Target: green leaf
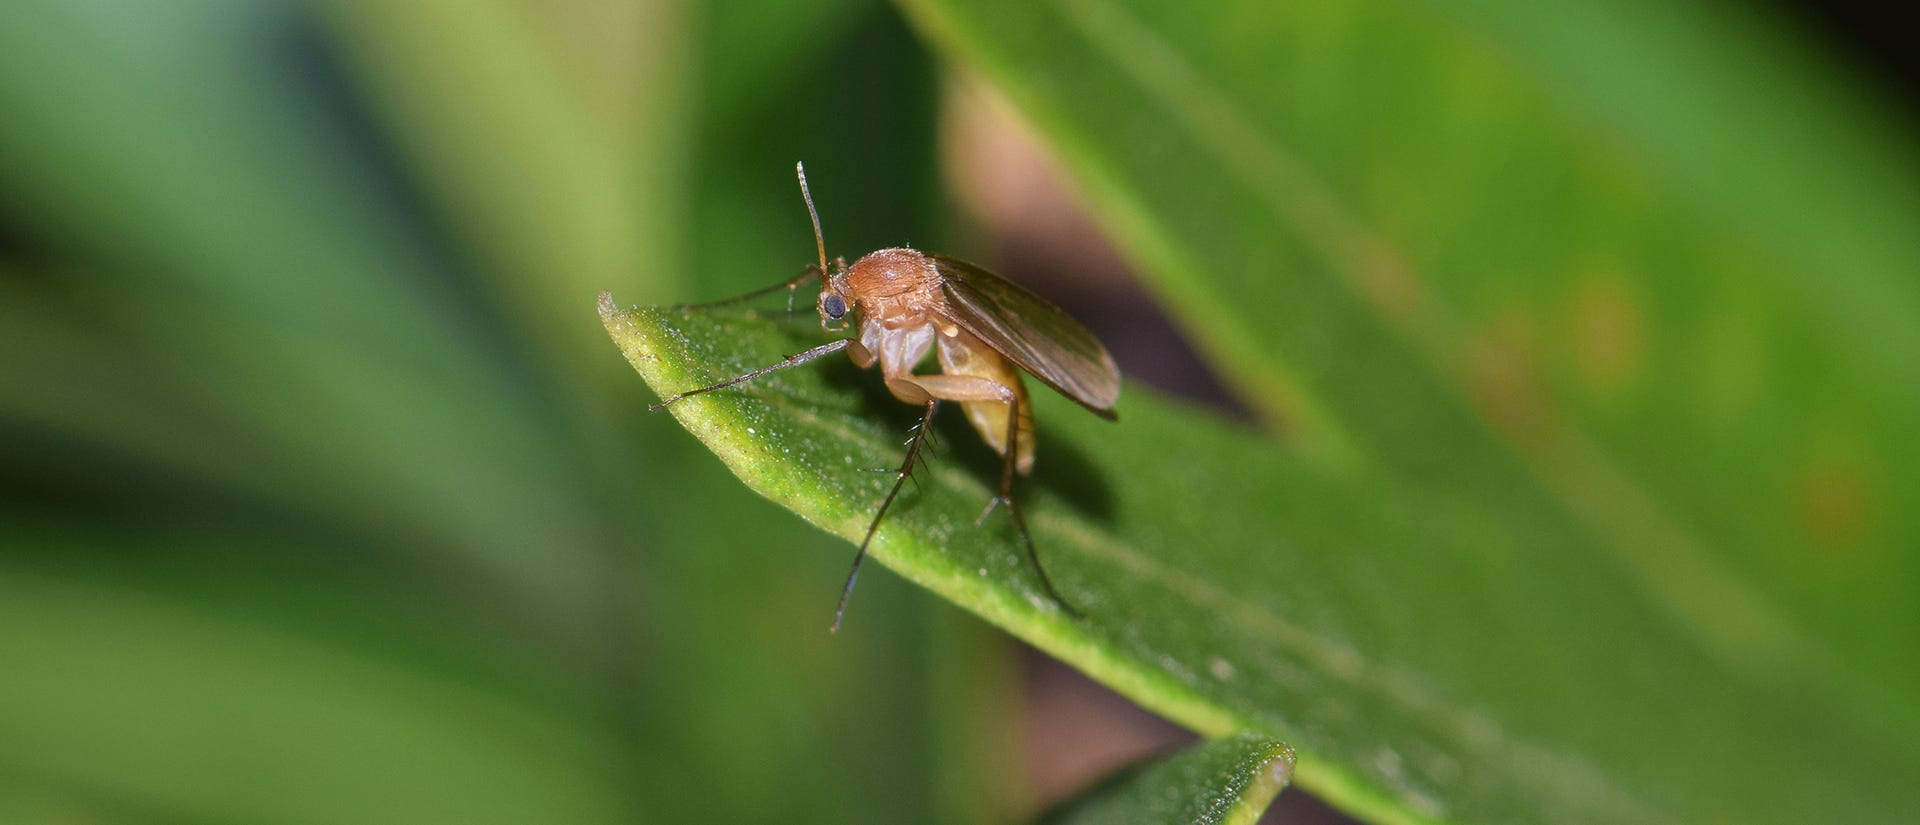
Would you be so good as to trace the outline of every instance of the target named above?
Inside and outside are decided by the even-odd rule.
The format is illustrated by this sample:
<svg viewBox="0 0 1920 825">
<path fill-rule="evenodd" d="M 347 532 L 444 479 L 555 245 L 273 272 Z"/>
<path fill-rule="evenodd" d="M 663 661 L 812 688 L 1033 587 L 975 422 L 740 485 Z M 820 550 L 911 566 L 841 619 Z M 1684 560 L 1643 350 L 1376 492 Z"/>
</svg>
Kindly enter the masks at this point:
<svg viewBox="0 0 1920 825">
<path fill-rule="evenodd" d="M 1022 491 L 1037 548 L 1055 584 L 1084 618 L 1072 618 L 1044 595 L 1005 519 L 973 524 L 990 493 L 993 461 L 955 421 L 940 433 L 949 453 L 890 513 L 871 550 L 878 561 L 1088 673 L 1150 708 L 1210 736 L 1248 729 L 1286 738 L 1301 752 L 1300 780 L 1346 808 L 1388 821 L 1695 821 L 1744 816 L 1753 821 L 1785 821 L 1791 810 L 1845 802 L 1858 819 L 1897 821 L 1911 795 L 1912 747 L 1834 715 L 1817 686 L 1757 686 L 1718 666 L 1601 557 L 1563 514 L 1507 508 L 1433 488 L 1327 469 L 1289 447 L 1130 387 L 1113 426 L 1044 391 L 1035 398 L 1040 427 L 1034 480 Z M 829 532 L 857 541 L 892 479 L 860 470 L 895 465 L 914 414 L 843 360 L 774 372 L 735 389 L 692 397 L 669 409 L 750 487 Z M 603 294 L 601 318 L 626 359 L 663 396 L 741 374 L 820 341 L 811 319 L 779 322 L 714 312 L 618 308 Z M 1792 786 L 1791 805 L 1762 791 Z M 821 593 L 820 627 L 827 626 L 829 592 Z M 861 621 L 858 593 L 847 621 Z"/>
<path fill-rule="evenodd" d="M 917 0 L 903 4 L 932 42 L 1001 88 L 1053 144 L 1096 216 L 1234 385 L 1319 472 L 1385 486 L 1419 501 L 1432 528 L 1488 535 L 1450 549 L 1429 538 L 1363 551 L 1342 563 L 1376 572 L 1316 625 L 1418 683 L 1447 684 L 1445 704 L 1521 737 L 1601 780 L 1527 784 L 1524 764 L 1500 780 L 1447 781 L 1434 765 L 1352 751 L 1337 758 L 1398 811 L 1470 819 L 1600 819 L 1624 814 L 1752 821 L 1817 817 L 1827 805 L 1896 819 L 1915 802 L 1920 683 L 1919 518 L 1898 503 L 1920 496 L 1920 303 L 1920 163 L 1911 129 L 1791 34 L 1735 5 L 1471 1 L 1164 4 L 1119 0 L 983 3 Z M 1277 728 L 1302 751 L 1301 784 L 1340 799 L 1355 789 L 1328 786 L 1314 759 L 1354 731 Z M 1796 744 L 1770 785 L 1749 758 L 1768 744 L 1739 723 L 1743 713 Z M 1360 530 L 1384 508 L 1371 503 L 1330 515 Z M 1396 786 L 1422 772 L 1431 794 Z"/>
<path fill-rule="evenodd" d="M 1598 548 L 1709 655 L 1761 682 L 1822 681 L 1843 705 L 1862 704 L 1920 733 L 1920 666 L 1905 652 L 1920 644 L 1920 617 L 1908 609 L 1920 580 L 1911 545 L 1920 521 L 1892 505 L 1920 488 L 1920 367 L 1919 284 L 1920 165 L 1908 133 L 1781 34 L 1725 8 L 1606 11 L 1607 3 L 1546 16 L 1532 3 L 1437 3 L 1422 9 L 1365 0 L 1306 6 L 1212 3 L 1199 10 L 1142 2 L 952 3 L 930 0 L 907 4 L 934 41 L 996 81 L 1059 148 L 1100 216 L 1204 347 L 1290 440 L 1335 466 L 1450 487 L 1476 500 L 1572 512 Z M 1836 685 L 1828 676 L 1829 653 L 1863 672 Z"/>
<path fill-rule="evenodd" d="M 1249 732 L 1198 744 L 1171 756 L 1126 768 L 1042 818 L 1047 825 L 1098 825 L 1102 823 L 1178 823 L 1185 825 L 1252 825 L 1288 782 L 1295 763 L 1293 752 L 1284 745 Z"/>
<path fill-rule="evenodd" d="M 0 662 L 0 742 L 0 788 L 79 811 L 126 805 L 139 813 L 127 821 L 220 821 L 278 823 L 467 821 L 472 822 L 624 822 L 619 797 L 604 792 L 623 754 L 590 706 L 547 686 L 526 689 L 558 674 L 530 669 L 534 656 L 497 656 L 486 668 L 510 678 L 479 678 L 471 666 L 449 667 L 444 653 L 464 646 L 446 633 L 422 633 L 418 651 L 260 620 L 264 614 L 177 591 L 217 589 L 201 582 L 186 586 L 152 575 L 151 562 L 108 574 L 57 563 L 106 542 L 96 535 L 80 540 L 15 524 L 0 552 Z M 170 551 L 205 551 L 231 540 L 171 536 Z M 325 581 L 319 597 L 361 596 L 360 611 L 373 607 L 366 594 Z M 286 599 L 316 595 L 263 577 L 254 581 Z M 198 572 L 208 581 L 237 579 L 230 565 Z M 150 553 L 147 536 L 119 538 L 124 549 Z M 419 622 L 419 616 L 393 610 L 386 619 Z"/>
<path fill-rule="evenodd" d="M 863 105 L 927 107 L 928 61 L 885 6 L 851 7 L 839 26 L 774 32 L 722 27 L 670 0 L 393 4 L 206 0 L 150 11 L 28 0 L 0 13 L 0 237 L 0 591 L 0 821 L 370 822 L 388 820 L 896 822 L 926 808 L 935 771 L 926 722 L 905 709 L 876 726 L 870 715 L 925 700 L 923 604 L 901 587 L 872 587 L 861 645 L 792 626 L 795 607 L 840 573 L 822 535 L 774 546 L 765 539 L 788 516 L 744 492 L 666 419 L 632 414 L 643 388 L 613 358 L 580 358 L 580 344 L 606 346 L 580 312 L 593 290 L 612 283 L 661 295 L 714 273 L 681 265 L 702 231 L 809 237 L 786 178 L 795 113 L 830 111 L 838 87 L 800 88 L 826 54 L 893 82 L 864 86 Z M 731 78 L 765 97 L 734 96 L 718 125 L 696 59 L 792 50 L 774 77 Z M 905 168 L 930 169 L 931 142 L 820 132 L 833 146 L 807 159 L 870 158 L 879 144 Z M 759 167 L 776 173 L 766 191 L 714 193 L 715 171 Z M 833 780 L 852 773 L 881 790 L 852 794 Z M 846 47 L 866 39 L 895 44 L 886 56 Z M 899 227 L 922 222 L 926 210 L 892 209 Z"/>
</svg>

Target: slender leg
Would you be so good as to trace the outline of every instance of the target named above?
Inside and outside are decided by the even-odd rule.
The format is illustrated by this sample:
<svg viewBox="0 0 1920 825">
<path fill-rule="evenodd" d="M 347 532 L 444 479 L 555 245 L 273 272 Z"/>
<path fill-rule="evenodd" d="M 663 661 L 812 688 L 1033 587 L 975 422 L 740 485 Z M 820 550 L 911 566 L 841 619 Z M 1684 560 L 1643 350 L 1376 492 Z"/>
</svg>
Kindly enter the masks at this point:
<svg viewBox="0 0 1920 825">
<path fill-rule="evenodd" d="M 656 411 L 687 397 L 737 385 L 771 372 L 790 367 L 800 365 L 846 348 L 852 339 L 839 339 L 786 358 L 779 362 L 718 383 L 674 395 L 650 406 L 649 411 Z"/>
<path fill-rule="evenodd" d="M 821 271 L 818 264 L 810 264 L 792 279 L 730 298 L 708 303 L 676 305 L 675 309 L 688 310 L 701 310 L 739 304 L 782 289 L 788 291 L 788 314 L 792 314 L 794 293 L 799 286 L 811 279 L 821 278 Z"/>
<path fill-rule="evenodd" d="M 1004 457 L 1000 485 L 995 499 L 989 503 L 986 513 L 990 513 L 996 503 L 1004 500 L 1020 535 L 1030 561 L 1045 591 L 1069 615 L 1077 618 L 1081 615 L 1055 588 L 1040 561 L 1024 520 L 1023 514 L 1013 494 L 1013 488 L 1019 433 L 1019 401 L 1017 397 L 1009 403 L 1008 435 L 1007 439 L 1008 449 Z"/>
<path fill-rule="evenodd" d="M 854 558 L 835 612 L 830 632 L 837 632 L 867 550 L 884 516 L 901 490 L 906 480 L 912 476 L 922 448 L 927 442 L 939 400 L 930 397 L 925 404 L 925 412 L 908 443 L 906 457 L 898 472 L 895 482 L 870 524 Z"/>
<path fill-rule="evenodd" d="M 934 432 L 930 429 L 931 419 L 922 419 L 911 431 L 909 439 L 902 445 L 913 449 L 916 441 L 921 442 L 919 449 L 928 452 L 937 452 L 939 444 Z M 862 472 L 887 473 L 899 476 L 902 472 L 900 468 L 880 467 L 859 468 Z M 908 471 L 905 477 L 914 482 L 917 491 L 919 488 L 918 475 Z"/>
<path fill-rule="evenodd" d="M 1020 417 L 1022 410 L 1022 397 L 1006 385 L 981 376 L 947 374 L 922 376 L 899 376 L 888 379 L 890 388 L 899 382 L 917 388 L 925 397 L 958 402 L 989 401 L 1008 404 L 1007 435 L 1001 476 L 996 495 L 980 518 L 981 522 L 1003 501 L 1009 510 L 1031 563 L 1044 590 L 1068 614 L 1076 617 L 1080 615 L 1057 590 L 1040 562 L 1021 510 L 1012 491 L 1020 452 Z"/>
</svg>

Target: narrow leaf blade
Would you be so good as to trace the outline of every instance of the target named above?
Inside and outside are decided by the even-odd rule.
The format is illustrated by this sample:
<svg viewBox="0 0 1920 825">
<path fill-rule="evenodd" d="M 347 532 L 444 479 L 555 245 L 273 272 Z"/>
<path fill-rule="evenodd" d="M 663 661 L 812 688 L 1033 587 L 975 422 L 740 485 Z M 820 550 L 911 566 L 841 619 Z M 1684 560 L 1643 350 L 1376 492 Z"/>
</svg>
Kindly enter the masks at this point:
<svg viewBox="0 0 1920 825">
<path fill-rule="evenodd" d="M 1283 744 L 1255 734 L 1244 733 L 1194 745 L 1173 755 L 1130 766 L 1040 819 L 1046 825 L 1158 824 L 1163 825 L 1252 825 L 1289 781 L 1296 761 L 1293 752 Z"/>
</svg>

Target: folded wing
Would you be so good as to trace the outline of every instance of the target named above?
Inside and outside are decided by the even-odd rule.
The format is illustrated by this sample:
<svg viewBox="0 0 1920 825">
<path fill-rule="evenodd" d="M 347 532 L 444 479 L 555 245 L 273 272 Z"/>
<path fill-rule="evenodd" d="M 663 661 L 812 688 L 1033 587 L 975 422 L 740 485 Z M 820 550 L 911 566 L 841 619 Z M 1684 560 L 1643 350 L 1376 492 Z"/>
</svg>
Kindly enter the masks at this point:
<svg viewBox="0 0 1920 825">
<path fill-rule="evenodd" d="M 1058 392 L 1109 420 L 1117 418 L 1113 410 L 1120 388 L 1119 373 L 1109 353 L 1094 336 L 1064 311 L 1013 283 L 971 263 L 933 253 L 929 256 L 942 276 L 942 286 L 949 308 L 941 316 L 960 326 Z"/>
</svg>

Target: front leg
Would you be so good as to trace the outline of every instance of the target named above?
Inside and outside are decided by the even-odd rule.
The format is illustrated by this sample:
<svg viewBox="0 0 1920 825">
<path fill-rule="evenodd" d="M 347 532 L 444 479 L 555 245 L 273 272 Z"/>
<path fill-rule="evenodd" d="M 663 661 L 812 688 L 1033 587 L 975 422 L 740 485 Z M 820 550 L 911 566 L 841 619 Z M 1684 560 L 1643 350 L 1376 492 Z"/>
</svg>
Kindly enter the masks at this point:
<svg viewBox="0 0 1920 825">
<path fill-rule="evenodd" d="M 688 397 L 737 385 L 771 372 L 790 367 L 800 365 L 846 348 L 851 344 L 850 339 L 840 339 L 789 357 L 775 364 L 714 384 L 674 395 L 648 407 L 650 411 L 655 411 Z"/>
<path fill-rule="evenodd" d="M 794 295 L 798 287 L 810 280 L 820 280 L 823 274 L 818 264 L 809 264 L 799 274 L 785 282 L 779 283 L 730 298 L 707 303 L 675 305 L 676 310 L 703 310 L 739 304 L 782 289 L 788 292 L 787 310 L 789 317 L 793 311 Z"/>
<path fill-rule="evenodd" d="M 862 563 L 879 525 L 908 478 L 912 477 L 922 450 L 928 440 L 938 401 L 930 398 L 924 402 L 924 413 L 921 420 L 914 429 L 912 438 L 908 441 L 905 459 L 897 472 L 895 481 L 868 528 L 854 558 L 835 612 L 829 632 L 837 632 Z"/>
</svg>

